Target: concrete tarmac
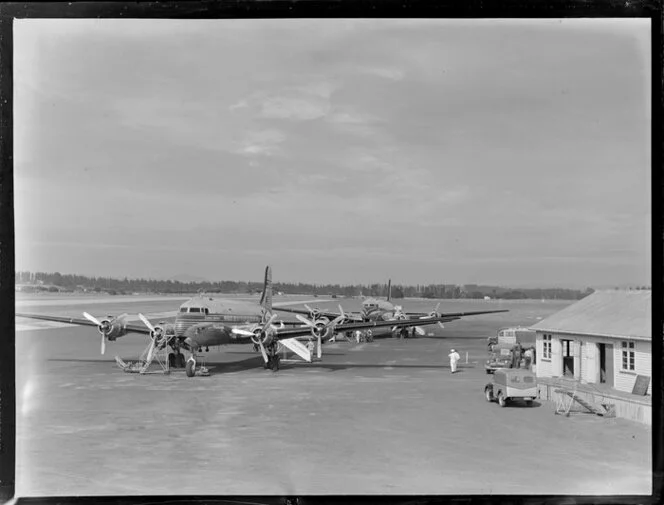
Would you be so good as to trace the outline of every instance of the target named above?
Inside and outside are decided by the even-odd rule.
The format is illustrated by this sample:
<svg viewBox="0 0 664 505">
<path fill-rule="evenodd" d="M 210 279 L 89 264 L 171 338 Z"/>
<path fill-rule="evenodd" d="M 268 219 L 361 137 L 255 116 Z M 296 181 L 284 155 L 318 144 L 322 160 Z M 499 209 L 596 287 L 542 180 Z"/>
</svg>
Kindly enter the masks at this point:
<svg viewBox="0 0 664 505">
<path fill-rule="evenodd" d="M 650 494 L 651 490 L 651 428 L 621 419 L 606 419 L 589 415 L 558 416 L 549 402 L 503 408 L 484 399 L 486 343 L 487 330 L 508 324 L 532 324 L 529 318 L 545 309 L 533 304 L 512 310 L 508 315 L 491 315 L 449 323 L 437 338 L 383 339 L 367 344 L 334 343 L 325 345 L 322 363 L 284 365 L 277 374 L 263 369 L 261 358 L 247 345 L 230 346 L 209 352 L 210 377 L 187 378 L 184 373 L 138 375 L 124 373 L 114 364 L 113 355 L 135 360 L 147 344 L 145 336 L 129 335 L 107 345 L 107 356 L 99 356 L 99 336 L 93 328 L 65 327 L 17 331 L 17 496 L 183 494 L 241 495 L 416 494 Z M 132 305 L 133 312 L 174 310 L 172 299 L 162 303 L 151 301 Z M 463 356 L 459 373 L 451 375 L 446 357 L 452 346 Z M 69 307 L 68 313 L 75 315 L 82 307 Z"/>
</svg>

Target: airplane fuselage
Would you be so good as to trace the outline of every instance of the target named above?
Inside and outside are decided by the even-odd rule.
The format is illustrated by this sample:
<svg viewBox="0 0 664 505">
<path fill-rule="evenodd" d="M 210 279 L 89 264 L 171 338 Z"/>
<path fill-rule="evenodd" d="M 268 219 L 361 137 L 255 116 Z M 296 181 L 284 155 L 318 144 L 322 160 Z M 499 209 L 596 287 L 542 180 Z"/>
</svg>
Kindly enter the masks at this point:
<svg viewBox="0 0 664 505">
<path fill-rule="evenodd" d="M 390 320 L 395 318 L 396 307 L 391 302 L 383 300 L 379 300 L 374 298 L 368 298 L 362 302 L 362 316 L 364 320 L 373 321 Z"/>
<path fill-rule="evenodd" d="M 175 318 L 174 331 L 176 337 L 193 340 L 200 346 L 223 345 L 233 343 L 246 343 L 247 339 L 241 339 L 231 332 L 232 327 L 262 323 L 264 310 L 259 304 L 238 300 L 223 300 L 202 296 L 191 299 L 181 305 Z"/>
</svg>

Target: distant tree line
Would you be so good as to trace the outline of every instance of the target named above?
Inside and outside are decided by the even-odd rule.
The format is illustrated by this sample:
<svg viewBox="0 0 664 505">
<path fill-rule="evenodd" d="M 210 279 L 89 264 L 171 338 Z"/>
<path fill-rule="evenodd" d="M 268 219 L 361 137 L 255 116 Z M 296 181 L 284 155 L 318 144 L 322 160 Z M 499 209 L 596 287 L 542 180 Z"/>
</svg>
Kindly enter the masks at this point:
<svg viewBox="0 0 664 505">
<path fill-rule="evenodd" d="M 199 292 L 216 293 L 259 293 L 262 289 L 262 281 L 254 282 L 235 281 L 199 282 L 185 282 L 170 280 L 114 278 L 108 277 L 93 277 L 69 274 L 21 271 L 16 273 L 17 290 L 26 291 L 102 292 L 112 294 L 152 293 L 187 294 Z M 579 290 L 556 288 L 515 289 L 486 285 L 468 284 L 464 285 L 446 284 L 435 284 L 421 285 L 392 285 L 392 298 L 416 297 L 442 299 L 481 299 L 488 297 L 495 299 L 550 299 L 573 300 L 581 299 L 594 291 L 593 289 Z M 388 293 L 387 284 L 353 285 L 294 283 L 279 282 L 272 285 L 275 293 L 350 297 L 362 295 L 369 296 L 386 297 Z M 649 289 L 645 286 L 634 289 Z"/>
</svg>

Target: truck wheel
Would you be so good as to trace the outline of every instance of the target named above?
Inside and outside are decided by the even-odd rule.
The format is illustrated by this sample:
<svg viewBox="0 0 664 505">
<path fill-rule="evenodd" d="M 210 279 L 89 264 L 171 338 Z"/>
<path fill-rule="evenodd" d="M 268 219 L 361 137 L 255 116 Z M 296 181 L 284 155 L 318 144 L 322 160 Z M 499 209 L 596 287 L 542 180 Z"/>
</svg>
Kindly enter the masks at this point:
<svg viewBox="0 0 664 505">
<path fill-rule="evenodd" d="M 493 400 L 493 393 L 492 389 L 487 387 L 486 389 L 485 387 L 485 395 L 486 399 L 488 402 L 492 402 Z"/>
<path fill-rule="evenodd" d="M 506 400 L 502 392 L 499 392 L 497 398 L 500 407 L 505 407 L 506 405 Z"/>
</svg>

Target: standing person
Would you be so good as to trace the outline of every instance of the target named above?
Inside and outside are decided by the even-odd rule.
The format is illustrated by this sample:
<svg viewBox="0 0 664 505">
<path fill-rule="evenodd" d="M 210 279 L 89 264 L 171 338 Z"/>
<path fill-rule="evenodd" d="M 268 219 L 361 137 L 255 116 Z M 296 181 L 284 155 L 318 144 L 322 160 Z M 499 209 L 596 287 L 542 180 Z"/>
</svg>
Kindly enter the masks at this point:
<svg viewBox="0 0 664 505">
<path fill-rule="evenodd" d="M 513 354 L 512 355 L 512 368 L 520 368 L 520 363 L 522 356 L 522 349 L 520 345 L 521 344 L 516 344 L 512 349 Z"/>
<path fill-rule="evenodd" d="M 451 349 L 451 351 L 449 355 L 448 356 L 450 360 L 450 365 L 451 373 L 456 373 L 457 369 L 457 364 L 460 359 L 460 355 L 454 350 L 456 349 Z"/>
<path fill-rule="evenodd" d="M 531 370 L 532 358 L 532 348 L 529 347 L 529 348 L 525 350 L 524 354 L 525 362 L 525 368 L 529 370 Z"/>
<path fill-rule="evenodd" d="M 355 331 L 356 343 L 358 343 L 359 345 L 360 341 L 361 334 L 360 330 Z"/>
</svg>

